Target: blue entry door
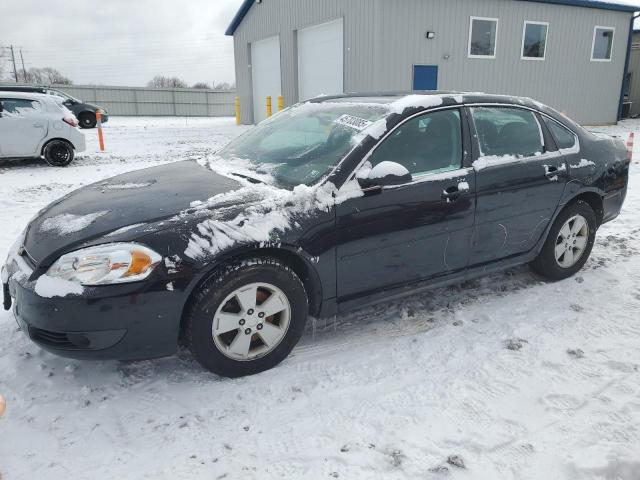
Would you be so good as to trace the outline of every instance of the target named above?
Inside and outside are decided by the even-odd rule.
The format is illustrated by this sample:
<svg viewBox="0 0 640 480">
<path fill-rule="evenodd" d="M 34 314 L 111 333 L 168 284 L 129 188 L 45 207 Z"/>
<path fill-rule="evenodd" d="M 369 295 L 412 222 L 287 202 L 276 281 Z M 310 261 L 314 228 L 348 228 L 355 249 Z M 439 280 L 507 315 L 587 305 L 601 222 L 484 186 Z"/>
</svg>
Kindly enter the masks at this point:
<svg viewBox="0 0 640 480">
<path fill-rule="evenodd" d="M 414 65 L 413 80 L 413 90 L 438 90 L 438 65 Z"/>
</svg>

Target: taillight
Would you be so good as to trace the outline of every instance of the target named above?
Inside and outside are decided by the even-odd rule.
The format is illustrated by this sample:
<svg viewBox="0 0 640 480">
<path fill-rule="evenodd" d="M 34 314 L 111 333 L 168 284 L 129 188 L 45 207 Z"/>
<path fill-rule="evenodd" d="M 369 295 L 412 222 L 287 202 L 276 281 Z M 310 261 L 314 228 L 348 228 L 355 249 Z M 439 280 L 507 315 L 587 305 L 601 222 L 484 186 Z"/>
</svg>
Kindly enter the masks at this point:
<svg viewBox="0 0 640 480">
<path fill-rule="evenodd" d="M 62 121 L 73 127 L 77 127 L 78 126 L 78 122 L 76 118 L 74 117 L 67 116 L 62 119 Z"/>
</svg>

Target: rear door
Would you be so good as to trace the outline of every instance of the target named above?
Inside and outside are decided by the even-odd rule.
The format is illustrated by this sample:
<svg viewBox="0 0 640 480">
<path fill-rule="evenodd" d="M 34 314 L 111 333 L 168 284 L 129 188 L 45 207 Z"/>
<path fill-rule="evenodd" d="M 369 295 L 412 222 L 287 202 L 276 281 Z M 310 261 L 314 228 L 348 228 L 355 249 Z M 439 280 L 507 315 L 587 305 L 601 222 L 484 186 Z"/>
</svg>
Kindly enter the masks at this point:
<svg viewBox="0 0 640 480">
<path fill-rule="evenodd" d="M 337 257 L 338 301 L 344 305 L 360 297 L 382 295 L 382 290 L 398 287 L 466 269 L 469 254 L 475 202 L 474 170 L 464 167 L 469 143 L 466 119 L 460 109 L 449 109 L 414 117 L 399 126 L 374 150 L 369 159 L 373 167 L 382 162 L 393 162 L 401 164 L 412 174 L 413 180 L 403 185 L 387 187 L 337 205 L 338 248 Z"/>
<path fill-rule="evenodd" d="M 476 265 L 528 252 L 535 246 L 552 218 L 562 196 L 567 180 L 565 159 L 556 146 L 547 129 L 542 125 L 540 116 L 532 110 L 505 106 L 481 106 L 469 108 L 477 134 L 477 159 L 474 163 L 477 186 L 476 224 L 474 234 L 474 247 L 470 265 Z"/>
<path fill-rule="evenodd" d="M 47 134 L 48 122 L 42 104 L 36 100 L 13 98 L 0 98 L 4 108 L 0 118 L 0 151 L 4 157 L 24 157 L 37 156 L 38 147 Z"/>
</svg>

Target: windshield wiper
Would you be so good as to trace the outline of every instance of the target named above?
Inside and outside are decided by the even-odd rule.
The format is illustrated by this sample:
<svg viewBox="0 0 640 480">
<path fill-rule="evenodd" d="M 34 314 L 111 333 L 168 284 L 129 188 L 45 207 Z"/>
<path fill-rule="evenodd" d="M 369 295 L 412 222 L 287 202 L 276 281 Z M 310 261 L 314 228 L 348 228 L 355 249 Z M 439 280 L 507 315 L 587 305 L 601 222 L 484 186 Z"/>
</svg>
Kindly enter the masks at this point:
<svg viewBox="0 0 640 480">
<path fill-rule="evenodd" d="M 247 180 L 251 183 L 256 184 L 262 183 L 266 183 L 263 181 L 247 175 L 235 172 L 231 172 L 230 174 Z"/>
</svg>

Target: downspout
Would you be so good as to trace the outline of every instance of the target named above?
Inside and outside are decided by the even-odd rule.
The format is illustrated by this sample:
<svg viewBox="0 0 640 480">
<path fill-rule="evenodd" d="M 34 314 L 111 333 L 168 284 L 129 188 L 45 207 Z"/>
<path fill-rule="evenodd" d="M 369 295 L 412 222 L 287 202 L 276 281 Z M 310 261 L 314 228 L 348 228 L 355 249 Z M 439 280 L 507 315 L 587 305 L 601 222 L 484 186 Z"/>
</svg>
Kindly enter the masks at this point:
<svg viewBox="0 0 640 480">
<path fill-rule="evenodd" d="M 622 120 L 622 116 L 624 100 L 624 95 L 625 87 L 627 83 L 628 72 L 631 52 L 632 44 L 634 23 L 636 19 L 640 17 L 640 13 L 635 13 L 632 17 L 630 21 L 627 50 L 623 75 L 622 84 L 620 95 L 618 114 L 618 120 Z"/>
</svg>

